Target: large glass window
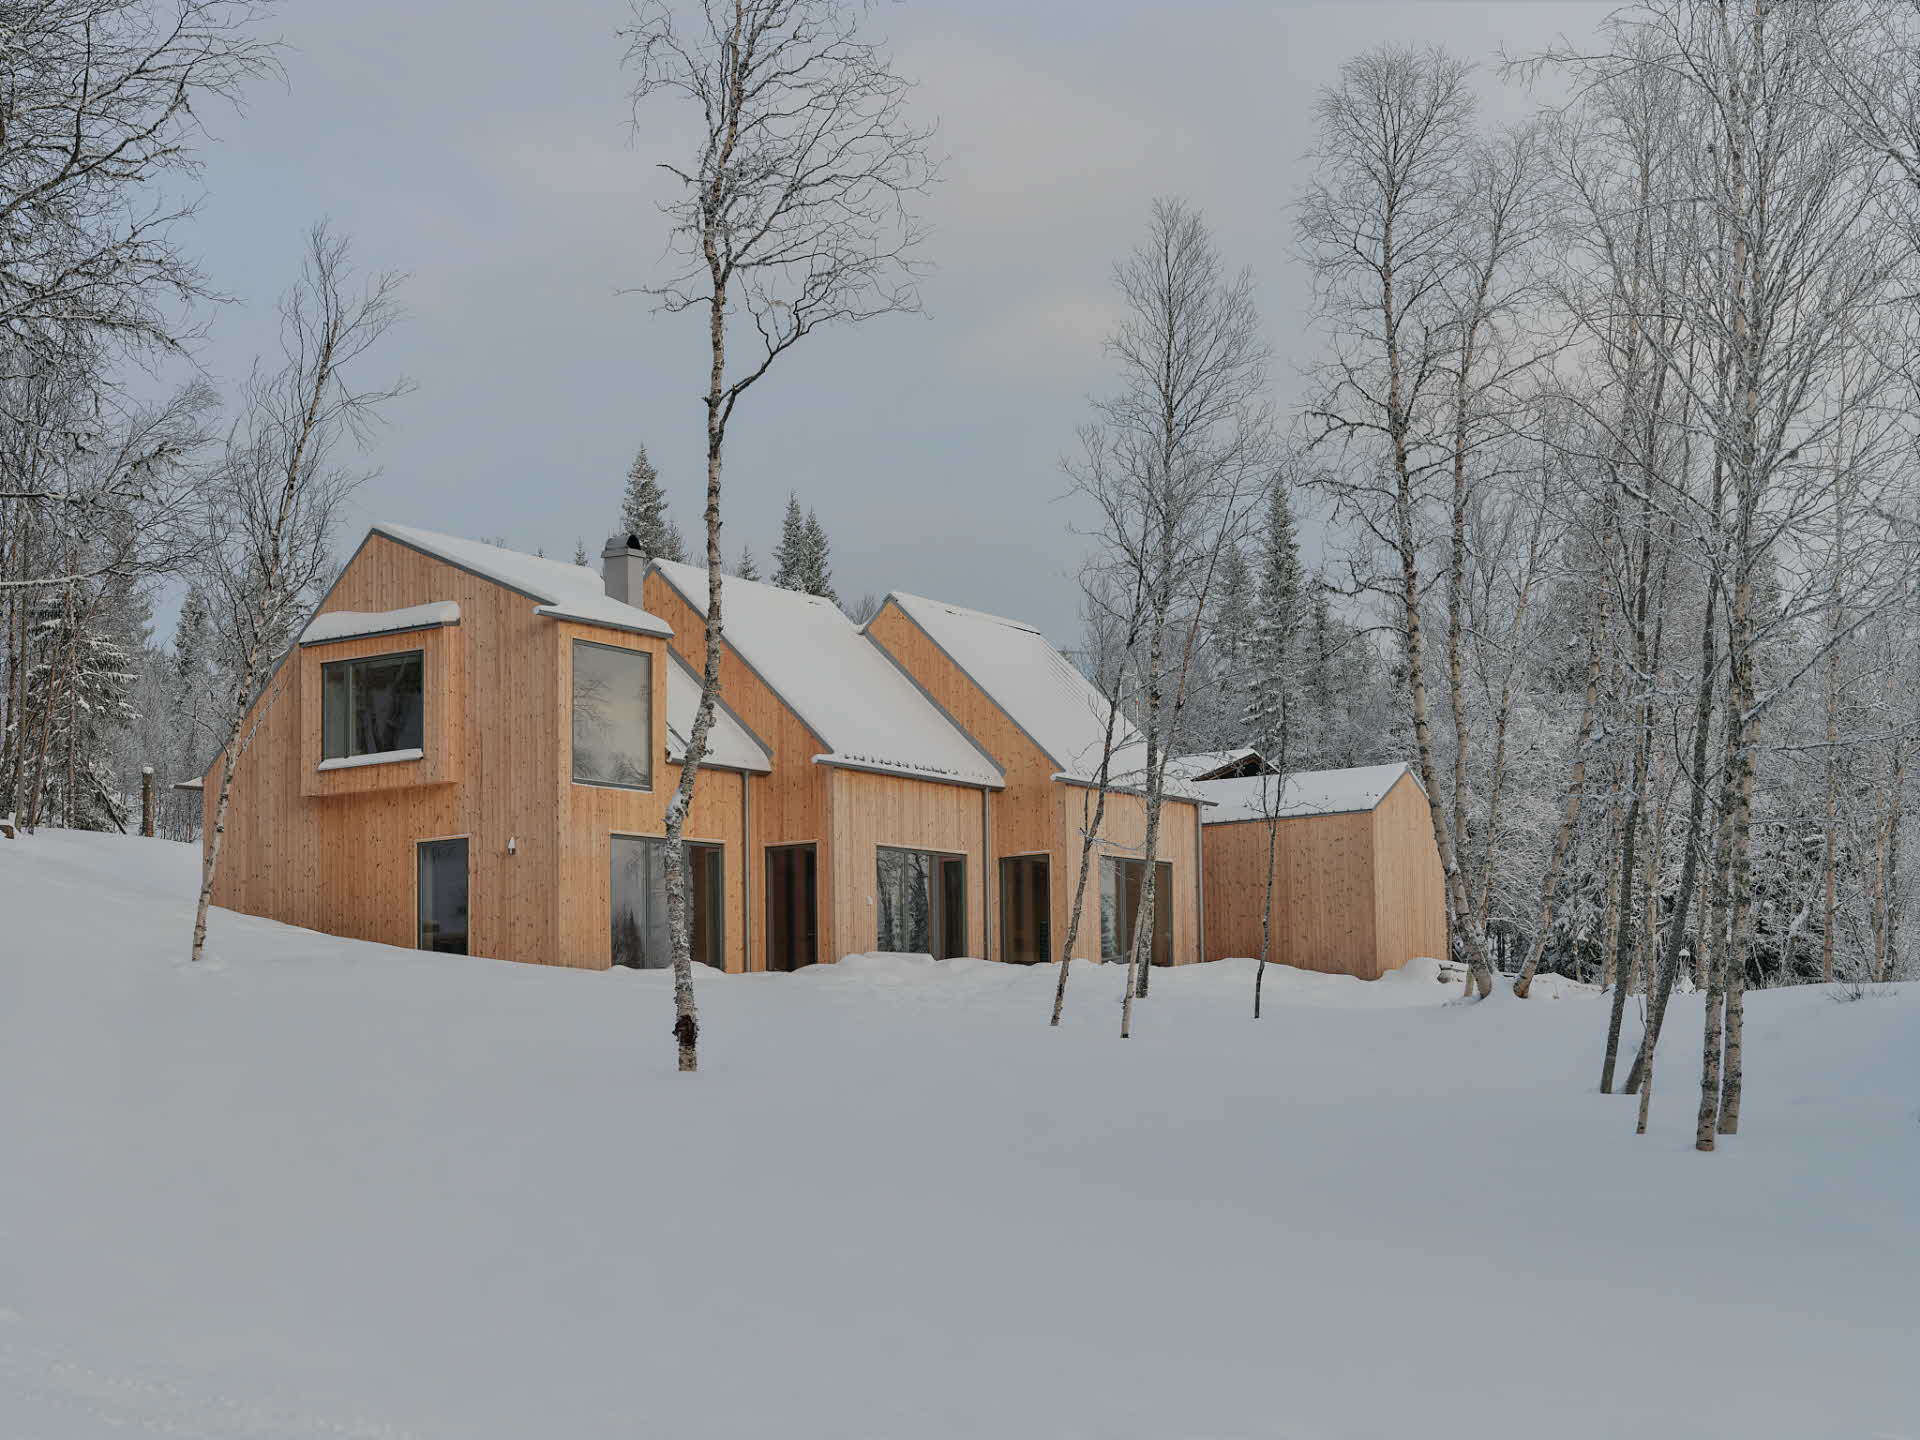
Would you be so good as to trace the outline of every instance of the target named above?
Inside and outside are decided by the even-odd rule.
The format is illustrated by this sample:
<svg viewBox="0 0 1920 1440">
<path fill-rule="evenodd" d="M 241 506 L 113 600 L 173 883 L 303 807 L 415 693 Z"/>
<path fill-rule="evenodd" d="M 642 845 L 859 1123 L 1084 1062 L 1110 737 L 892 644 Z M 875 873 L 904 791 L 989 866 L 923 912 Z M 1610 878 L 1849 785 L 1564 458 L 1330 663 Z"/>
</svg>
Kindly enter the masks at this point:
<svg viewBox="0 0 1920 1440">
<path fill-rule="evenodd" d="M 322 666 L 322 760 L 338 759 L 420 749 L 423 742 L 423 652 L 417 651 L 327 663 Z"/>
<path fill-rule="evenodd" d="M 928 954 L 940 959 L 966 954 L 966 897 L 964 858 L 923 851 L 879 847 L 877 851 L 877 950 L 888 952 Z"/>
<path fill-rule="evenodd" d="M 613 836 L 611 847 L 611 935 L 613 964 L 637 968 L 667 968 L 673 963 L 666 900 L 666 841 L 660 838 Z M 688 893 L 692 959 L 724 970 L 724 864 L 721 846 L 686 843 L 689 878 Z"/>
<path fill-rule="evenodd" d="M 417 886 L 418 948 L 461 955 L 468 954 L 469 887 L 468 842 L 465 838 L 419 842 L 417 846 L 418 881 Z"/>
<path fill-rule="evenodd" d="M 1001 959 L 1011 963 L 1032 964 L 1050 961 L 1050 873 L 1048 856 L 1042 855 L 1006 857 L 1000 863 Z"/>
<path fill-rule="evenodd" d="M 572 646 L 572 777 L 575 782 L 650 789 L 652 756 L 651 731 L 651 656 L 645 652 L 578 640 Z"/>
<path fill-rule="evenodd" d="M 1146 877 L 1146 861 L 1111 856 L 1102 858 L 1101 918 L 1102 958 L 1124 962 L 1133 945 Z M 1151 960 L 1155 965 L 1171 964 L 1172 918 L 1172 863 L 1163 861 L 1159 863 L 1154 888 L 1154 919 Z"/>
<path fill-rule="evenodd" d="M 767 919 L 766 968 L 773 971 L 792 971 L 815 963 L 817 939 L 816 850 L 812 844 L 767 847 L 766 854 Z"/>
</svg>

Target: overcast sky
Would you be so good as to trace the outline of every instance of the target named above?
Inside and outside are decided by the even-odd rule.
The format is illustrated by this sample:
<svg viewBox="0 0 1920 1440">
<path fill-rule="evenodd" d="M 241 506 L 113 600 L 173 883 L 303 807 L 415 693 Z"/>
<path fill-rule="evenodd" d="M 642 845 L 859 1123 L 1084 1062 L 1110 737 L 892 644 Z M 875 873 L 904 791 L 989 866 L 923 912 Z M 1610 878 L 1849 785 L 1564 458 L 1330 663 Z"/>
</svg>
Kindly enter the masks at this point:
<svg viewBox="0 0 1920 1440">
<path fill-rule="evenodd" d="M 926 313 L 816 335 L 788 355 L 740 407 L 728 444 L 726 549 L 769 553 L 789 489 L 821 514 L 842 595 L 901 588 L 1028 619 L 1064 643 L 1075 638 L 1077 538 L 1059 467 L 1093 394 L 1111 383 L 1100 343 L 1115 321 L 1108 269 L 1139 235 L 1152 196 L 1177 193 L 1203 209 L 1230 264 L 1253 267 L 1276 353 L 1276 401 L 1290 407 L 1299 392 L 1293 369 L 1311 355 L 1305 278 L 1290 257 L 1290 203 L 1302 178 L 1313 93 L 1349 55 L 1385 39 L 1439 43 L 1475 60 L 1589 33 L 1605 4 L 1378 0 L 1155 0 L 882 0 L 871 21 L 916 85 L 915 112 L 938 123 L 945 179 L 922 209 L 932 228 Z M 703 468 L 701 322 L 653 313 L 646 298 L 621 292 L 661 276 L 660 157 L 685 153 L 685 127 L 664 100 L 632 128 L 617 32 L 629 16 L 623 0 L 285 0 L 286 86 L 256 85 L 244 117 L 212 116 L 205 205 L 190 237 L 217 283 L 241 302 L 218 313 L 202 363 L 228 381 L 271 339 L 272 300 L 291 274 L 306 225 L 325 215 L 352 235 L 363 264 L 406 271 L 409 319 L 370 364 L 410 375 L 419 388 L 394 406 L 351 525 L 386 519 L 570 555 L 579 538 L 597 558 L 637 444 L 649 447 L 684 531 L 697 529 Z M 1486 75 L 1490 109 L 1518 114 L 1532 102 Z"/>
</svg>

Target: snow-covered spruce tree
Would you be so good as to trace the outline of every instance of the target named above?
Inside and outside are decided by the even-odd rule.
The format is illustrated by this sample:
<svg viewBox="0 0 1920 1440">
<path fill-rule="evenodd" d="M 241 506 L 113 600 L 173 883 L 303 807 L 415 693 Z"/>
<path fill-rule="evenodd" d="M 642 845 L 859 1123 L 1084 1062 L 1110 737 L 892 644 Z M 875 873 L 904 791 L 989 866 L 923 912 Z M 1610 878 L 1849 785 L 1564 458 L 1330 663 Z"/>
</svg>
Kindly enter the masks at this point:
<svg viewBox="0 0 1920 1440">
<path fill-rule="evenodd" d="M 1091 503 L 1098 519 L 1099 561 L 1113 572 L 1107 588 L 1130 594 L 1137 575 L 1144 616 L 1138 716 L 1144 733 L 1143 764 L 1125 781 L 1146 793 L 1142 853 L 1147 862 L 1128 958 L 1128 983 L 1122 1007 L 1121 1034 L 1129 1036 L 1135 996 L 1146 992 L 1150 972 L 1158 854 L 1171 737 L 1179 733 L 1197 675 L 1197 652 L 1225 548 L 1237 541 L 1249 505 L 1273 475 L 1277 453 L 1267 393 L 1268 348 L 1261 336 L 1250 271 L 1228 274 L 1201 216 L 1179 199 L 1155 200 L 1145 239 L 1115 267 L 1114 280 L 1125 310 L 1107 349 L 1120 368 L 1116 392 L 1096 404 L 1096 419 L 1083 429 L 1084 457 L 1070 469 L 1075 489 Z"/>
<path fill-rule="evenodd" d="M 338 507 L 363 478 L 339 468 L 334 453 L 339 444 L 364 439 L 385 403 L 408 389 L 405 381 L 370 390 L 348 383 L 367 353 L 399 318 L 397 275 L 356 279 L 347 241 L 321 224 L 309 231 L 300 277 L 280 300 L 280 359 L 276 367 L 256 366 L 242 393 L 242 410 L 228 438 L 225 457 L 206 493 L 206 539 L 199 573 L 229 682 L 218 716 L 219 759 L 211 834 L 207 837 L 191 950 L 194 962 L 202 956 L 235 772 L 266 708 L 278 700 L 273 664 L 295 640 L 294 627 L 317 590 L 333 572 L 330 540 Z"/>
<path fill-rule="evenodd" d="M 920 308 L 914 255 L 923 233 L 908 205 L 934 178 L 926 131 L 906 118 L 909 83 L 893 71 L 885 51 L 859 34 L 867 8 L 855 0 L 696 0 L 684 25 L 668 0 L 641 0 L 628 54 L 637 102 L 663 93 L 680 99 L 699 120 L 699 133 L 683 161 L 663 165 L 679 189 L 668 209 L 671 245 L 683 264 L 651 293 L 668 312 L 699 311 L 707 323 L 705 410 L 707 607 L 702 685 L 678 786 L 667 812 L 667 907 L 673 952 L 678 1064 L 684 1072 L 697 1068 L 698 1021 L 693 991 L 683 832 L 716 707 L 723 628 L 722 484 L 725 440 L 739 401 L 776 361 L 816 329 Z M 729 347 L 735 325 L 752 337 L 744 359 Z"/>
<path fill-rule="evenodd" d="M 773 549 L 774 572 L 770 580 L 773 585 L 788 589 L 806 591 L 809 568 L 809 539 L 807 531 L 806 516 L 794 492 L 790 492 L 784 516 L 780 538 Z"/>
<path fill-rule="evenodd" d="M 743 545 L 734 569 L 733 574 L 742 580 L 757 581 L 761 578 L 758 562 L 750 545 Z"/>
<path fill-rule="evenodd" d="M 806 557 L 805 583 L 800 587 L 810 594 L 831 600 L 838 604 L 839 598 L 832 584 L 830 542 L 815 510 L 809 509 L 805 527 Z"/>
<path fill-rule="evenodd" d="M 1256 583 L 1240 544 L 1232 543 L 1223 552 L 1214 600 L 1206 628 L 1203 666 L 1208 681 L 1204 695 L 1196 696 L 1194 732 L 1198 750 L 1225 750 L 1247 743 L 1246 714 L 1249 692 L 1248 656 L 1255 629 Z"/>
<path fill-rule="evenodd" d="M 630 467 L 622 502 L 620 521 L 621 531 L 638 542 L 638 550 L 650 560 L 659 559 L 683 563 L 686 558 L 684 542 L 679 529 L 668 514 L 666 497 L 659 483 L 657 472 L 642 446 Z"/>
<path fill-rule="evenodd" d="M 1295 524 L 1286 481 L 1278 476 L 1272 485 L 1259 538 L 1258 598 L 1252 638 L 1248 648 L 1246 729 L 1252 744 L 1273 771 L 1261 783 L 1267 845 L 1261 924 L 1261 941 L 1253 1003 L 1254 1018 L 1260 1018 L 1264 978 L 1270 957 L 1275 864 L 1283 796 L 1293 761 L 1293 723 L 1299 684 L 1299 653 L 1305 599 Z"/>
</svg>

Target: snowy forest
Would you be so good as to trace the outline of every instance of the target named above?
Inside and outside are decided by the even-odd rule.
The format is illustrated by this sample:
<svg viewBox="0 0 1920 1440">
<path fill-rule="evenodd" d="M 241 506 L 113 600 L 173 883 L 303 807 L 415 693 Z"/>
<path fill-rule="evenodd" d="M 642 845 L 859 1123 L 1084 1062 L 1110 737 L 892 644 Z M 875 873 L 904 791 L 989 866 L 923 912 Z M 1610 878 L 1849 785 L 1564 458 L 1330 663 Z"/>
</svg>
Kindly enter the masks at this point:
<svg viewBox="0 0 1920 1440">
<path fill-rule="evenodd" d="M 1149 791 L 1178 754 L 1252 744 L 1285 773 L 1405 759 L 1433 798 L 1455 955 L 1473 988 L 1557 972 L 1663 1002 L 1675 986 L 1710 989 L 1736 1056 L 1743 988 L 1834 979 L 1869 985 L 1911 974 L 1920 814 L 1906 804 L 1920 738 L 1915 285 L 1920 279 L 1920 9 L 1901 0 L 1649 0 L 1544 53 L 1478 56 L 1387 45 L 1351 57 L 1313 100 L 1309 182 L 1262 254 L 1226 256 L 1175 175 L 1154 177 L 1135 246 L 1110 260 L 1120 321 L 1105 349 L 1114 387 L 1060 435 L 1085 599 L 1082 667 L 1149 736 Z M 289 63 L 239 0 L 73 0 L 21 7 L 11 26 L 0 174 L 13 242 L 0 260 L 0 812 L 27 826 L 135 829 L 144 770 L 157 776 L 159 833 L 194 837 L 201 799 L 171 790 L 239 743 L 238 715 L 340 562 L 342 505 L 374 482 L 380 414 L 409 383 L 383 370 L 378 341 L 399 318 L 403 287 L 322 224 L 287 262 L 280 341 L 229 394 L 185 373 L 220 288 L 190 246 L 200 112 L 238 101 Z M 936 247 L 911 204 L 936 179 L 910 86 L 858 32 L 858 8 L 768 0 L 753 9 L 796 58 L 803 102 L 846 131 L 852 163 L 799 210 L 772 192 L 727 197 L 767 223 L 729 256 L 700 245 L 729 162 L 708 147 L 688 162 L 686 204 L 666 217 L 681 273 L 651 292 L 664 311 L 733 308 L 735 372 L 716 321 L 701 541 L 688 545 L 670 510 L 703 497 L 695 477 L 659 477 L 641 448 L 628 475 L 597 478 L 577 559 L 592 565 L 600 524 L 642 537 L 646 552 L 762 575 L 751 548 L 719 548 L 721 456 L 736 406 L 817 327 L 915 309 L 914 267 Z M 626 43 L 637 105 L 678 98 L 717 112 L 708 35 L 643 5 Z M 1316 361 L 1302 374 L 1276 373 L 1256 305 L 1257 273 L 1288 266 L 1312 275 Z M 822 521 L 791 496 L 766 579 L 833 598 L 862 621 L 876 600 L 837 595 Z M 761 116 L 761 186 L 800 143 Z M 1534 114 L 1498 126 L 1481 115 L 1493 87 L 1529 95 Z"/>
</svg>

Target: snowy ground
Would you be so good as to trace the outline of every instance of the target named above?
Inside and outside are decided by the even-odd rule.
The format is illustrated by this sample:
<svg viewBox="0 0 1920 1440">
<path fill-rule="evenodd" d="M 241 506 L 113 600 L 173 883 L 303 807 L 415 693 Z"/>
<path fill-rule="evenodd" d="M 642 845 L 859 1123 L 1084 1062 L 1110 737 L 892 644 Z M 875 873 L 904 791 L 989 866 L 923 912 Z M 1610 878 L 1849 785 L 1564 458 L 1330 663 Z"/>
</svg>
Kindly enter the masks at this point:
<svg viewBox="0 0 1920 1440">
<path fill-rule="evenodd" d="M 1920 997 L 1912 988 L 1844 1005 L 1815 990 L 1751 998 L 1746 1133 L 1711 1157 L 1690 1149 L 1698 999 L 1679 1001 L 1652 1135 L 1634 1137 L 1630 1102 L 1593 1094 L 1604 1003 L 1588 994 L 1464 1007 L 1418 976 L 1374 985 L 1275 972 L 1267 1020 L 1246 1019 L 1247 967 L 1232 963 L 1158 974 L 1132 1042 L 1115 1039 L 1116 974 L 1080 970 L 1063 1031 L 1045 1026 L 1050 971 L 868 958 L 795 976 L 700 977 L 709 1038 L 697 1078 L 673 1074 L 666 976 L 570 973 L 389 950 L 217 913 L 210 964 L 186 967 L 193 852 L 165 843 L 52 834 L 0 845 L 0 1437 L 630 1437 L 1159 1440 L 1402 1437 L 1920 1437 Z"/>
</svg>

